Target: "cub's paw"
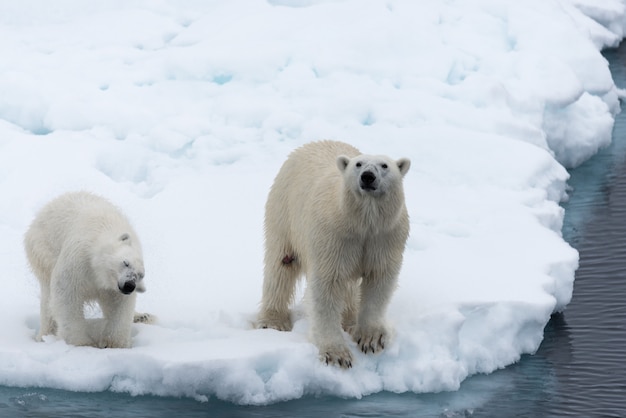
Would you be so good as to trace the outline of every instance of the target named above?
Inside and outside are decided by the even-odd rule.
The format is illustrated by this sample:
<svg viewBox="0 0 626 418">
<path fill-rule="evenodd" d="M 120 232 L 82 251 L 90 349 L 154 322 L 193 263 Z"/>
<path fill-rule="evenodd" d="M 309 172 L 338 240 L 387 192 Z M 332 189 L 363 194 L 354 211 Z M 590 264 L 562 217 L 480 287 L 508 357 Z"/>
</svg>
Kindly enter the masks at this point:
<svg viewBox="0 0 626 418">
<path fill-rule="evenodd" d="M 289 313 L 264 312 L 259 315 L 256 324 L 256 328 L 263 329 L 268 328 L 275 329 L 281 331 L 291 331 L 293 326 Z"/>
<path fill-rule="evenodd" d="M 351 334 L 353 339 L 361 351 L 366 354 L 369 353 L 379 353 L 384 349 L 389 340 L 389 332 L 385 326 L 373 326 L 371 327 L 356 327 Z"/>
<path fill-rule="evenodd" d="M 155 324 L 157 319 L 156 316 L 148 313 L 139 313 L 135 312 L 134 314 L 133 321 L 134 323 Z"/>
<path fill-rule="evenodd" d="M 79 333 L 75 333 L 70 335 L 62 335 L 60 336 L 67 344 L 77 346 L 86 346 L 99 347 L 98 342 L 93 339 L 88 336 L 89 335 Z"/>
<path fill-rule="evenodd" d="M 328 346 L 320 348 L 320 360 L 328 365 L 333 365 L 338 366 L 344 369 L 352 368 L 353 359 L 352 354 L 347 346 Z"/>
<path fill-rule="evenodd" d="M 102 338 L 98 343 L 98 348 L 131 348 L 131 344 L 130 340 L 117 340 L 110 338 Z"/>
</svg>

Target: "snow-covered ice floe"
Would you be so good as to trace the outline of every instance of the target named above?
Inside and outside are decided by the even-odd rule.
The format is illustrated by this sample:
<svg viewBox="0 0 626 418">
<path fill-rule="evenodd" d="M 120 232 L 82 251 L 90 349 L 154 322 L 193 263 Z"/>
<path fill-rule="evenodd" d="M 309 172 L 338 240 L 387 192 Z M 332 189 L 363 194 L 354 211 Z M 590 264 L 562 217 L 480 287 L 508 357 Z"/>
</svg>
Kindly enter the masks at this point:
<svg viewBox="0 0 626 418">
<path fill-rule="evenodd" d="M 566 197 L 567 167 L 575 167 L 609 143 L 620 94 L 599 50 L 617 45 L 624 35 L 626 16 L 624 0 L 451 0 L 383 0 L 159 1 L 26 1 L 0 3 L 0 258 L 2 265 L 0 300 L 0 385 L 195 397 L 201 401 L 213 397 L 244 404 L 264 404 L 318 394 L 358 397 L 380 391 L 411 392 L 454 391 L 467 376 L 503 368 L 538 348 L 551 313 L 564 309 L 570 300 L 579 255 L 561 237 L 563 211 L 558 202 Z M 382 355 L 365 355 L 354 350 L 355 364 L 349 371 L 323 365 L 307 336 L 309 323 L 298 300 L 293 333 L 251 327 L 261 298 L 264 204 L 271 182 L 288 153 L 301 144 L 318 139 L 336 139 L 353 144 L 366 153 L 411 158 L 412 167 L 404 182 L 412 226 L 399 285 L 387 313 L 396 333 Z M 147 293 L 140 295 L 137 309 L 158 315 L 158 325 L 135 324 L 132 349 L 101 349 L 71 346 L 53 336 L 40 343 L 33 340 L 39 325 L 39 288 L 26 262 L 21 239 L 37 210 L 59 193 L 82 189 L 108 197 L 128 214 L 144 245 Z"/>
</svg>

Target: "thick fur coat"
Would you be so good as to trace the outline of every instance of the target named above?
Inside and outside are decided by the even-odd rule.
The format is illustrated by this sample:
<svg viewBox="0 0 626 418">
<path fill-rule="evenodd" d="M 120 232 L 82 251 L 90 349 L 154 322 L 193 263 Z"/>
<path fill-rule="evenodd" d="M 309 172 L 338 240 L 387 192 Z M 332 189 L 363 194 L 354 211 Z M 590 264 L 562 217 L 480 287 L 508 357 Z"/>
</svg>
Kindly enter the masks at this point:
<svg viewBox="0 0 626 418">
<path fill-rule="evenodd" d="M 45 335 L 57 335 L 71 345 L 122 348 L 131 346 L 131 327 L 134 317 L 136 293 L 145 291 L 143 280 L 144 269 L 141 245 L 135 232 L 126 218 L 118 209 L 106 200 L 86 192 L 62 194 L 42 208 L 27 231 L 24 242 L 27 258 L 40 284 L 41 292 L 39 341 Z M 86 321 L 84 314 L 84 305 L 97 301 L 104 316 L 101 321 Z"/>
<path fill-rule="evenodd" d="M 362 352 L 380 352 L 388 342 L 390 332 L 385 321 L 385 312 L 397 282 L 409 229 L 409 222 L 403 191 L 403 178 L 411 166 L 408 159 L 393 160 L 385 156 L 364 155 L 348 144 L 332 141 L 321 141 L 308 144 L 294 151 L 282 166 L 269 193 L 265 214 L 265 261 L 263 293 L 257 327 L 290 330 L 292 326 L 290 308 L 298 278 L 306 274 L 308 284 L 307 295 L 313 341 L 319 349 L 321 359 L 329 364 L 351 367 L 354 358 L 342 336 L 342 328 L 349 332 Z"/>
</svg>

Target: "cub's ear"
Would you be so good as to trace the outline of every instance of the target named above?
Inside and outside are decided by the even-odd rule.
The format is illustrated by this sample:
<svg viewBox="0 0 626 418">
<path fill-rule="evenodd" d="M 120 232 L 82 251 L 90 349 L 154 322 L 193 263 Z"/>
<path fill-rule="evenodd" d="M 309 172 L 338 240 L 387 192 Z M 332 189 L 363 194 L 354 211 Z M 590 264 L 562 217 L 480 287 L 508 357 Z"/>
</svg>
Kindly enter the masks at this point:
<svg viewBox="0 0 626 418">
<path fill-rule="evenodd" d="M 396 164 L 402 176 L 404 176 L 409 170 L 411 163 L 411 161 L 407 158 L 402 158 L 398 160 L 397 159 Z"/>
<path fill-rule="evenodd" d="M 340 172 L 344 172 L 349 164 L 350 160 L 350 158 L 344 155 L 341 155 L 337 157 L 336 163 L 338 168 L 339 168 Z"/>
<path fill-rule="evenodd" d="M 127 233 L 123 233 L 119 238 L 120 241 L 129 241 L 130 239 L 130 235 Z"/>
</svg>

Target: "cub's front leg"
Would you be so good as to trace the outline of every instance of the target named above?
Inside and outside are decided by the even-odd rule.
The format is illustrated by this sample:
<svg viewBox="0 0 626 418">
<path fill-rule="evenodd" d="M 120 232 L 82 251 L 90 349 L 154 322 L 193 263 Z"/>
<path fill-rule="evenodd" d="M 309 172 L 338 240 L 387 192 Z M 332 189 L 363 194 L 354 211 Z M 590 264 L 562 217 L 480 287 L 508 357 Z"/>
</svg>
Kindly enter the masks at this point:
<svg viewBox="0 0 626 418">
<path fill-rule="evenodd" d="M 104 322 L 102 331 L 98 341 L 99 348 L 131 348 L 131 330 L 134 317 L 136 294 L 134 293 L 130 295 L 114 294 L 109 294 L 100 298 L 99 302 L 104 318 Z"/>
</svg>

